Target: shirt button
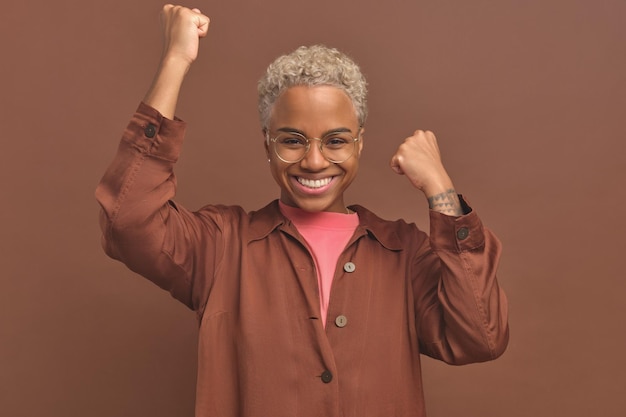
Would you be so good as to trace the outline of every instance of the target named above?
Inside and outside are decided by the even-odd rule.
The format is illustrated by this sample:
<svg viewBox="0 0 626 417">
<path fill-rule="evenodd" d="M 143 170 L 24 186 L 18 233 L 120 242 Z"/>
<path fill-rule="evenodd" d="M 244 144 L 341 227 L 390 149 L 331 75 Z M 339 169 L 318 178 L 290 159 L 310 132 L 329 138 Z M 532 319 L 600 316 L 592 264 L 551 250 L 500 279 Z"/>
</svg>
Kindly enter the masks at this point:
<svg viewBox="0 0 626 417">
<path fill-rule="evenodd" d="M 347 317 L 343 315 L 336 316 L 335 323 L 337 327 L 342 328 L 346 326 L 347 324 Z"/>
<path fill-rule="evenodd" d="M 333 376 L 331 372 L 327 370 L 325 370 L 321 375 L 321 379 L 323 383 L 327 383 L 326 384 L 331 382 L 333 378 Z"/>
<path fill-rule="evenodd" d="M 346 262 L 343 267 L 344 271 L 348 272 L 349 273 L 354 272 L 356 268 L 355 264 L 351 262 Z"/>
<path fill-rule="evenodd" d="M 468 228 L 465 227 L 461 227 L 457 232 L 457 238 L 460 240 L 464 240 L 469 236 L 469 232 Z"/>
<path fill-rule="evenodd" d="M 154 124 L 150 123 L 145 127 L 144 132 L 145 136 L 149 138 L 153 138 L 155 136 L 156 132 L 156 127 Z"/>
</svg>

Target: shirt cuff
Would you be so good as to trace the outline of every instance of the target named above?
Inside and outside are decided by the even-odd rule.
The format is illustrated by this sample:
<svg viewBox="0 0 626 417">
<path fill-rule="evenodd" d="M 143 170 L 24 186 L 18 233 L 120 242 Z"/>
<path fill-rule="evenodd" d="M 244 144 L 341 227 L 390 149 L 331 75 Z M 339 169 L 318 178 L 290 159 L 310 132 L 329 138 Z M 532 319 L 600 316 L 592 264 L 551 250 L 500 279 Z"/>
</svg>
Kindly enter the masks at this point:
<svg viewBox="0 0 626 417">
<path fill-rule="evenodd" d="M 129 123 L 124 134 L 124 139 L 130 142 L 136 148 L 140 151 L 161 159 L 176 162 L 180 154 L 186 129 L 186 123 L 178 118 L 172 120 L 165 117 L 157 110 L 145 103 L 141 102 Z"/>
<path fill-rule="evenodd" d="M 463 198 L 460 194 L 459 197 L 462 207 L 465 214 L 459 217 L 449 216 L 433 210 L 430 211 L 430 237 L 431 245 L 434 250 L 439 250 L 459 252 L 473 250 L 484 246 L 485 236 L 484 229 L 481 221 L 476 213 Z"/>
</svg>

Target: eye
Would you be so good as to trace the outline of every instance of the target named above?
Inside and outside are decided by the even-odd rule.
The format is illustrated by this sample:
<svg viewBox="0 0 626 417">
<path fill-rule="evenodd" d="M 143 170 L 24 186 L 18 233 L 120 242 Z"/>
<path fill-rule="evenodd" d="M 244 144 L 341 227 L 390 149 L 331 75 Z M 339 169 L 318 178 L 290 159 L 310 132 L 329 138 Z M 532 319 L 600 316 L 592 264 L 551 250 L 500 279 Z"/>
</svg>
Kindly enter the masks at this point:
<svg viewBox="0 0 626 417">
<path fill-rule="evenodd" d="M 303 137 L 297 134 L 291 133 L 285 133 L 280 135 L 276 139 L 276 143 L 281 146 L 293 148 L 306 147 L 307 145 L 307 140 Z"/>
<path fill-rule="evenodd" d="M 353 142 L 353 138 L 349 134 L 343 133 L 336 134 L 332 134 L 324 138 L 323 143 L 324 146 L 330 149 L 335 149 L 343 147 Z"/>
</svg>

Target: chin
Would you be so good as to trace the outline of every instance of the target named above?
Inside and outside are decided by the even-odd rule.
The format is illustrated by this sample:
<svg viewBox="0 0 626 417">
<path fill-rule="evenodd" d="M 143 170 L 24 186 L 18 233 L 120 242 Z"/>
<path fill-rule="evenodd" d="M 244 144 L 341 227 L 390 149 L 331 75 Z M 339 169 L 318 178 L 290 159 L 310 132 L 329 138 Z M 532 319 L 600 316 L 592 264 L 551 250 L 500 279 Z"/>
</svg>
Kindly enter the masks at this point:
<svg viewBox="0 0 626 417">
<path fill-rule="evenodd" d="M 287 199 L 281 199 L 282 202 L 290 206 L 299 208 L 306 211 L 313 212 L 317 212 L 326 210 L 327 206 L 320 202 L 311 201 L 291 198 Z"/>
</svg>

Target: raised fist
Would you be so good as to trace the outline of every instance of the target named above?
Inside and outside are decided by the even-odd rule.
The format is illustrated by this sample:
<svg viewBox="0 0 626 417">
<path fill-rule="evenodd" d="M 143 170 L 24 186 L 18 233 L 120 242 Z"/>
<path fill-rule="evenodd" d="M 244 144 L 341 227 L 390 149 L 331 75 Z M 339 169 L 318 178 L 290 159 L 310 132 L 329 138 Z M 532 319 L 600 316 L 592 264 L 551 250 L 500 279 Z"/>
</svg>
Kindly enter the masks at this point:
<svg viewBox="0 0 626 417">
<path fill-rule="evenodd" d="M 161 14 L 161 21 L 163 32 L 163 60 L 170 59 L 183 60 L 189 65 L 197 58 L 198 52 L 199 39 L 207 36 L 210 20 L 208 17 L 201 13 L 199 9 L 191 9 L 181 6 L 168 4 L 163 7 Z"/>
<path fill-rule="evenodd" d="M 428 196 L 446 191 L 453 187 L 450 179 L 442 163 L 439 149 L 435 135 L 429 131 L 417 130 L 401 144 L 390 162 L 391 168 L 398 174 L 405 175 L 414 186 L 422 191 Z"/>
</svg>

